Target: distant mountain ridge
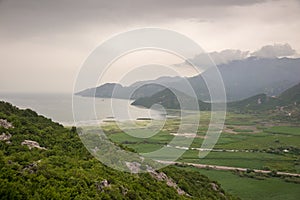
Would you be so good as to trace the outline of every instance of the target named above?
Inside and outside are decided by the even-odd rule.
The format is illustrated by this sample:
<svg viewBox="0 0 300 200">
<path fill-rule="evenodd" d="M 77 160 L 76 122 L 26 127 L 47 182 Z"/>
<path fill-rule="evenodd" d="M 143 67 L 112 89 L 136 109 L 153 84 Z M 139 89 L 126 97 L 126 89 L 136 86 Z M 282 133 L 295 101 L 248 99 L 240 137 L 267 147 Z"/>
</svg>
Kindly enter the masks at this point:
<svg viewBox="0 0 300 200">
<path fill-rule="evenodd" d="M 277 97 L 271 97 L 264 94 L 258 94 L 248 98 L 238 101 L 230 102 L 226 103 L 229 110 L 248 111 L 253 111 L 258 110 L 263 111 L 275 109 L 279 107 L 300 106 L 300 82 L 298 84 L 288 89 L 282 93 Z M 184 105 L 193 105 L 188 103 L 198 99 L 196 99 L 183 93 L 179 92 L 180 96 L 176 96 L 170 89 L 166 89 L 159 92 L 149 97 L 145 97 L 135 100 L 131 105 L 142 106 L 149 108 L 154 104 L 161 104 L 166 109 L 181 109 L 192 110 L 196 108 L 189 106 L 181 108 L 178 99 L 182 99 L 186 104 Z M 201 111 L 202 110 L 210 110 L 211 104 L 198 100 L 198 104 Z"/>
<path fill-rule="evenodd" d="M 240 100 L 262 93 L 266 94 L 269 96 L 277 96 L 285 90 L 300 82 L 300 59 L 288 58 L 262 58 L 250 57 L 243 60 L 237 60 L 224 64 L 219 65 L 218 68 L 222 77 L 228 101 L 235 101 Z M 202 74 L 192 77 L 186 79 L 182 77 L 162 77 L 155 80 L 145 81 L 139 81 L 127 87 L 124 87 L 117 83 L 108 83 L 95 88 L 84 90 L 77 93 L 77 95 L 94 97 L 109 98 L 135 99 L 143 97 L 148 97 L 166 88 L 172 88 L 185 93 L 190 96 L 192 96 L 192 94 L 187 93 L 186 82 L 187 80 L 194 90 L 199 100 L 206 101 L 210 101 L 210 96 L 203 76 L 211 74 L 211 70 L 207 70 Z"/>
<path fill-rule="evenodd" d="M 107 83 L 95 88 L 90 88 L 77 93 L 75 94 L 77 95 L 87 97 L 92 97 L 109 98 L 130 99 L 135 99 L 143 97 L 150 96 L 161 90 L 165 89 L 165 87 L 155 83 L 147 84 L 145 84 L 137 86 L 125 87 L 120 84 L 116 83 Z"/>
</svg>

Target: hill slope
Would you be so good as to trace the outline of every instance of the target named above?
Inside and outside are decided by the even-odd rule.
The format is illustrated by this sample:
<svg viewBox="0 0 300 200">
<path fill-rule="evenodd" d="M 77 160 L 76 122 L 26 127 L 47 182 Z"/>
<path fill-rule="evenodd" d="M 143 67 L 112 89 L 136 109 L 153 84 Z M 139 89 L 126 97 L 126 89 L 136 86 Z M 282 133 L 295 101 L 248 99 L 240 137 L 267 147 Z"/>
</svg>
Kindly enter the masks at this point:
<svg viewBox="0 0 300 200">
<path fill-rule="evenodd" d="M 76 93 L 76 95 L 87 97 L 111 98 L 128 99 L 135 99 L 152 95 L 159 91 L 163 90 L 165 87 L 155 83 L 147 83 L 139 85 L 140 84 L 136 84 L 133 86 L 128 87 L 124 87 L 120 84 L 114 83 L 107 83 L 95 88 L 90 88 Z"/>
<path fill-rule="evenodd" d="M 209 110 L 210 108 L 210 104 L 198 100 L 174 89 L 171 90 L 167 88 L 165 89 L 152 95 L 153 96 L 147 97 L 139 98 L 132 103 L 132 105 L 141 106 L 149 108 L 153 105 L 155 104 L 159 104 L 168 109 L 178 109 L 182 107 L 182 109 L 189 110 L 193 110 L 198 108 L 194 106 L 194 105 L 198 104 L 200 110 Z M 181 107 L 180 103 L 181 101 L 182 105 Z"/>
<path fill-rule="evenodd" d="M 300 72 L 300 59 L 284 58 L 261 58 L 252 57 L 242 60 L 232 61 L 226 64 L 219 65 L 218 68 L 222 77 L 226 91 L 228 101 L 237 101 L 259 94 L 263 93 L 269 96 L 276 96 L 299 82 L 300 80 L 299 76 Z M 114 98 L 135 99 L 142 97 L 148 97 L 162 90 L 161 88 L 149 87 L 140 88 L 132 97 L 131 94 L 140 87 L 144 85 L 161 84 L 168 88 L 173 88 L 182 92 L 186 92 L 186 80 L 182 77 L 162 77 L 158 79 L 147 81 L 139 81 L 127 87 L 125 87 L 118 85 Z M 202 76 L 208 76 L 212 72 L 208 69 L 204 74 L 188 78 L 187 79 L 200 100 L 205 101 L 209 101 L 210 99 L 208 89 Z M 108 88 L 106 84 L 95 88 L 90 89 L 77 93 L 78 95 L 102 97 L 106 97 L 105 92 L 109 89 L 115 89 L 112 87 Z M 96 95 L 95 94 L 94 90 L 97 90 Z"/>
<path fill-rule="evenodd" d="M 227 104 L 229 110 L 242 111 L 261 111 L 274 110 L 280 107 L 288 107 L 289 110 L 298 108 L 300 104 L 300 83 L 283 92 L 282 94 L 277 97 L 270 97 L 265 94 L 259 94 L 239 101 L 229 102 Z M 174 93 L 172 93 L 170 89 L 166 89 L 159 92 L 149 97 L 140 98 L 134 101 L 132 104 L 133 105 L 143 106 L 149 108 L 154 104 L 161 104 L 166 109 L 180 109 L 193 110 L 197 108 L 192 107 L 188 106 L 181 108 L 179 103 Z M 183 93 L 178 92 L 179 98 L 184 99 L 187 105 L 193 105 L 188 102 L 193 102 L 193 98 Z M 210 103 L 206 103 L 199 100 L 198 102 L 200 110 L 210 110 Z"/>
<path fill-rule="evenodd" d="M 286 104 L 293 104 L 295 105 L 300 104 L 300 83 L 296 85 L 283 92 L 279 97 L 279 99 L 285 103 Z"/>
<path fill-rule="evenodd" d="M 258 110 L 263 111 L 264 111 L 277 108 L 275 107 L 281 104 L 281 102 L 276 98 L 267 96 L 266 94 L 259 94 L 254 96 L 241 100 L 242 101 L 230 102 L 227 104 L 229 109 L 244 111 Z"/>
<path fill-rule="evenodd" d="M 192 199 L 234 199 L 222 191 L 215 191 L 208 178 L 197 173 L 190 174 L 190 176 L 180 175 L 182 171 L 174 167 L 169 167 L 162 170 L 170 178 L 167 180 L 175 180 L 178 187 L 192 188 L 197 187 L 199 192 L 187 191 L 183 191 L 187 194 L 179 194 L 177 190 L 173 187 L 169 187 L 165 181 L 161 181 L 149 174 L 142 174 L 134 175 L 114 170 L 107 167 L 90 155 L 81 142 L 76 132 L 76 128 L 68 129 L 38 114 L 31 110 L 21 110 L 8 103 L 0 102 L 0 149 L 0 199 Z M 197 180 L 199 182 L 192 181 L 190 179 Z"/>
</svg>

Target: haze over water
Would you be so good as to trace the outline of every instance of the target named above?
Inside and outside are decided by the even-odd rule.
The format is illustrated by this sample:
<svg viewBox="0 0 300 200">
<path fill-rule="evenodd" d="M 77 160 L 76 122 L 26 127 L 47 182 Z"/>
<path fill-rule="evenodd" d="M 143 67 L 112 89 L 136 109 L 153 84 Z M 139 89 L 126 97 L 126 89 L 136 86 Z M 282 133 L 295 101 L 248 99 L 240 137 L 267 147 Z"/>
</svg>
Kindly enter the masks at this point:
<svg viewBox="0 0 300 200">
<path fill-rule="evenodd" d="M 40 114 L 52 119 L 53 121 L 61 123 L 67 126 L 74 125 L 73 115 L 72 110 L 72 94 L 7 94 L 9 93 L 3 94 L 3 92 L 0 96 L 1 100 L 9 102 L 18 107 L 24 109 L 28 108 L 33 110 Z M 91 113 L 83 110 L 84 116 L 79 120 L 88 123 L 94 123 L 98 121 L 100 122 L 107 119 L 111 119 L 116 117 L 116 120 L 134 120 L 138 118 L 153 117 L 151 118 L 159 119 L 163 117 L 161 112 L 154 110 L 147 109 L 133 106 L 130 105 L 131 101 L 122 99 L 113 99 L 95 98 L 95 104 L 97 119 L 91 119 Z M 84 102 L 89 101 L 94 104 L 94 98 L 91 98 L 76 96 L 73 97 L 80 101 Z M 111 103 L 113 103 L 113 112 L 111 109 Z"/>
</svg>

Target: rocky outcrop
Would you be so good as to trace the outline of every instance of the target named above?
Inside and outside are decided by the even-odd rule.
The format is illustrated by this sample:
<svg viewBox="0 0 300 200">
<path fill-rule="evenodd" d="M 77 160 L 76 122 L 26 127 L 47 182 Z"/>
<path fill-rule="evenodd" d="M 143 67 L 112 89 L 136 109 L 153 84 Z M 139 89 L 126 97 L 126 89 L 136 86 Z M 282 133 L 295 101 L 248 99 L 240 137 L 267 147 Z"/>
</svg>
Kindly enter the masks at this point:
<svg viewBox="0 0 300 200">
<path fill-rule="evenodd" d="M 12 124 L 5 119 L 0 119 L 0 127 L 4 127 L 5 129 L 14 128 Z"/>
<path fill-rule="evenodd" d="M 140 163 L 136 162 L 125 162 L 126 165 L 130 171 L 130 172 L 136 174 L 134 173 L 139 173 L 141 165 Z"/>
<path fill-rule="evenodd" d="M 188 194 L 177 185 L 172 178 L 168 177 L 165 173 L 161 172 L 158 172 L 151 167 L 147 165 L 146 168 L 147 168 L 146 171 L 155 179 L 159 181 L 164 181 L 169 187 L 173 187 L 177 192 L 180 195 L 184 195 L 191 196 Z M 140 172 L 141 170 L 141 164 L 137 162 L 126 162 L 126 165 L 131 172 L 135 174 Z"/>
<path fill-rule="evenodd" d="M 223 198 L 224 196 L 226 200 L 228 198 L 226 198 L 224 193 L 219 186 L 215 183 L 210 183 L 211 186 L 214 191 L 219 192 L 219 194 L 223 196 Z"/>
<path fill-rule="evenodd" d="M 0 135 L 0 141 L 9 141 L 11 137 L 11 134 L 7 133 L 9 134 L 3 133 Z"/>
<path fill-rule="evenodd" d="M 103 191 L 104 188 L 109 187 L 110 187 L 110 186 L 109 182 L 105 179 L 104 180 L 99 183 L 100 182 L 96 182 L 95 185 L 97 189 L 97 190 L 102 191 Z"/>
<path fill-rule="evenodd" d="M 169 187 L 174 187 L 172 188 L 176 189 L 177 193 L 180 195 L 184 195 L 191 196 L 188 194 L 177 185 L 172 178 L 168 177 L 165 173 L 161 172 L 158 172 L 152 169 L 148 169 L 149 174 L 154 178 L 159 181 L 165 181 L 166 183 Z"/>
<path fill-rule="evenodd" d="M 27 145 L 29 149 L 36 148 L 44 150 L 46 150 L 46 148 L 45 147 L 41 147 L 38 142 L 30 140 L 25 140 L 20 144 L 23 145 Z"/>
</svg>

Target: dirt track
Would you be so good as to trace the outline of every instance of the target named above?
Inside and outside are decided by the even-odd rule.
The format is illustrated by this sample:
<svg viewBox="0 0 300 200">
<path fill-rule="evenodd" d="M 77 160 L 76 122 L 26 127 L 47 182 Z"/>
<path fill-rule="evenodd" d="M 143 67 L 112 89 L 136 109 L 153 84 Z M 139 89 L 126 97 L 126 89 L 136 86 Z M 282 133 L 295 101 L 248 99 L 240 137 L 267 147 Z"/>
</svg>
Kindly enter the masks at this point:
<svg viewBox="0 0 300 200">
<path fill-rule="evenodd" d="M 174 164 L 172 165 L 179 164 L 183 164 L 193 166 L 199 168 L 206 168 L 218 170 L 231 171 L 239 171 L 246 172 L 247 170 L 247 168 L 232 167 L 228 166 L 209 165 L 201 164 L 189 163 L 175 162 L 169 161 L 165 161 L 157 160 L 158 162 L 168 164 Z M 277 172 L 278 176 L 279 175 L 289 176 L 300 177 L 300 174 L 284 172 Z M 268 174 L 266 173 L 270 173 L 273 171 L 265 170 L 252 169 L 254 172 L 259 173 L 263 173 Z"/>
</svg>

